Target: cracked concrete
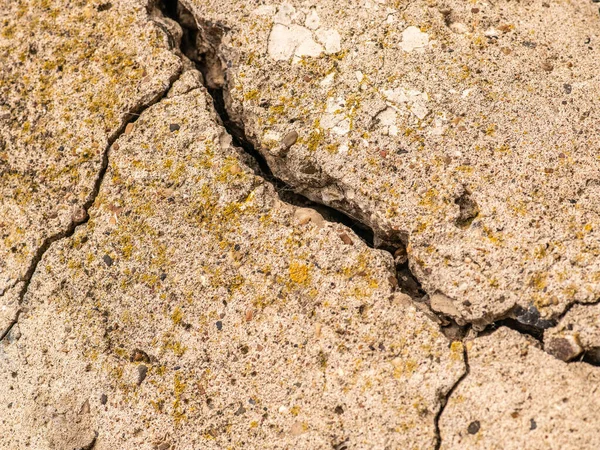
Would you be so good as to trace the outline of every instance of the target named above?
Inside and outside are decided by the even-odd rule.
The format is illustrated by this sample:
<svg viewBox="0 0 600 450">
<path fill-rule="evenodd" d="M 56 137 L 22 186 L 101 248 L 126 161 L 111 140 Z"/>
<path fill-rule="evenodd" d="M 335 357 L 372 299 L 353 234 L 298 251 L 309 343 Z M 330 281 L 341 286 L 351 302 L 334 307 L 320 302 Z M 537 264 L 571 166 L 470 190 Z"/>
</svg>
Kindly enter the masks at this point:
<svg viewBox="0 0 600 450">
<path fill-rule="evenodd" d="M 231 2 L 183 0 L 183 4 L 198 18 L 199 36 L 219 34 L 221 66 L 226 67 L 226 104 L 230 117 L 244 127 L 247 136 L 266 158 L 275 175 L 307 197 L 344 211 L 371 227 L 380 239 L 406 243 L 411 268 L 429 294 L 444 293 L 454 304 L 455 318 L 480 328 L 507 315 L 528 322 L 532 313 L 545 328 L 572 303 L 595 302 L 600 290 L 597 261 L 599 220 L 596 209 L 596 180 L 599 167 L 595 152 L 599 142 L 596 101 L 598 94 L 598 9 L 592 2 L 457 2 L 303 1 L 277 2 L 261 6 L 242 0 Z M 319 52 L 292 59 L 293 47 L 315 39 L 307 23 L 338 31 L 341 50 L 333 55 Z M 281 141 L 291 131 L 298 132 L 298 140 L 287 152 L 280 152 Z M 280 27 L 305 29 L 296 40 L 279 34 Z M 285 59 L 272 52 L 280 45 L 286 47 Z"/>
<path fill-rule="evenodd" d="M 4 14 L 0 44 L 10 59 L 0 84 L 10 94 L 0 113 L 3 159 L 2 207 L 14 214 L 5 219 L 0 314 L 0 405 L 7 404 L 0 426 L 0 448 L 339 448 L 596 448 L 598 368 L 574 360 L 599 363 L 594 251 L 593 146 L 598 143 L 597 130 L 585 127 L 594 118 L 592 61 L 597 55 L 593 32 L 582 48 L 575 44 L 597 27 L 597 12 L 582 4 L 454 5 L 364 1 L 364 5 L 299 2 L 269 4 L 181 1 L 157 5 L 127 0 L 65 7 L 61 2 L 19 2 Z M 346 226 L 354 220 L 374 230 L 377 250 Z M 44 160 L 41 155 L 60 137 L 74 151 Z M 70 50 L 54 76 L 47 56 Z M 99 150 L 84 161 L 77 152 L 90 141 Z M 57 169 L 79 175 L 54 179 L 45 175 Z M 290 188 L 314 201 L 334 207 L 332 211 L 288 192 Z M 42 24 L 24 40 L 26 22 Z M 506 178 L 510 171 L 522 191 L 511 190 Z M 554 87 L 561 85 L 569 101 L 558 101 Z M 184 27 L 161 14 L 158 5 Z M 538 69 L 521 77 L 527 65 Z M 30 82 L 27 73 L 44 73 Z M 576 174 L 561 187 L 567 172 Z"/>
<path fill-rule="evenodd" d="M 167 442 L 181 448 L 257 447 L 269 441 L 273 447 L 323 448 L 344 442 L 353 447 L 370 446 L 433 447 L 436 434 L 434 420 L 442 399 L 464 370 L 461 343 L 449 343 L 433 322 L 415 308 L 408 296 L 393 292 L 393 262 L 386 252 L 370 249 L 351 230 L 279 201 L 272 187 L 254 175 L 245 163 L 247 156 L 234 147 L 211 109 L 210 98 L 201 87 L 171 97 L 148 109 L 112 147 L 109 167 L 87 224 L 77 228 L 71 237 L 55 242 L 42 258 L 23 303 L 27 310 L 19 320 L 20 339 L 4 348 L 0 397 L 13 404 L 2 425 L 18 446 L 63 448 L 96 435 L 95 449 L 151 447 Z"/>
<path fill-rule="evenodd" d="M 455 389 L 440 418 L 441 449 L 467 448 L 488 449 L 593 449 L 600 445 L 597 416 L 600 406 L 596 393 L 600 386 L 600 370 L 584 363 L 567 364 L 556 359 L 539 348 L 538 342 L 507 328 L 502 327 L 490 335 L 481 337 L 466 343 L 469 365 L 469 373 Z"/>
<path fill-rule="evenodd" d="M 600 304 L 596 303 L 591 305 L 575 305 L 563 316 L 555 327 L 549 329 L 544 332 L 544 346 L 545 350 L 562 360 L 567 361 L 580 358 L 597 365 L 600 363 Z"/>
<path fill-rule="evenodd" d="M 126 122 L 143 107 L 161 96 L 181 69 L 180 60 L 169 49 L 167 35 L 149 19 L 144 4 L 135 1 L 95 4 L 73 6 L 67 1 L 52 1 L 40 6 L 35 2 L 2 1 L 0 5 L 2 69 L 0 73 L 0 178 L 0 329 L 4 329 L 17 313 L 22 296 L 42 254 L 52 242 L 72 232 L 75 225 L 82 223 L 97 191 L 101 173 L 106 165 L 106 151 Z"/>
</svg>

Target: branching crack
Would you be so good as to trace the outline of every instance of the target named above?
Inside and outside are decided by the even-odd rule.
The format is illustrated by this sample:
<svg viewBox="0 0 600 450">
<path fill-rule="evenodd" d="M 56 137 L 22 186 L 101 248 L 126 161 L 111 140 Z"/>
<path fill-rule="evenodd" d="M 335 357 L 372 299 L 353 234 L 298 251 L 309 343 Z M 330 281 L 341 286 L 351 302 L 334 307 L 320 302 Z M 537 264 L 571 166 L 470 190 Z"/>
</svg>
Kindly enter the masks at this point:
<svg viewBox="0 0 600 450">
<path fill-rule="evenodd" d="M 22 305 L 23 300 L 29 289 L 30 283 L 39 263 L 50 246 L 57 241 L 72 236 L 78 226 L 87 224 L 89 218 L 88 211 L 95 201 L 98 194 L 108 167 L 110 149 L 116 140 L 123 134 L 128 123 L 135 122 L 143 111 L 162 100 L 168 92 L 175 81 L 179 77 L 180 73 L 176 73 L 170 80 L 165 89 L 149 101 L 145 103 L 137 105 L 130 111 L 126 113 L 126 117 L 120 127 L 109 136 L 107 144 L 102 155 L 101 165 L 91 191 L 87 199 L 76 214 L 71 217 L 71 221 L 66 229 L 62 230 L 55 234 L 46 238 L 38 248 L 33 257 L 28 270 L 19 281 L 24 283 L 18 294 L 18 305 Z M 16 312 L 15 317 L 4 332 L 0 336 L 0 342 L 4 339 L 17 323 L 22 310 L 20 307 Z"/>
</svg>

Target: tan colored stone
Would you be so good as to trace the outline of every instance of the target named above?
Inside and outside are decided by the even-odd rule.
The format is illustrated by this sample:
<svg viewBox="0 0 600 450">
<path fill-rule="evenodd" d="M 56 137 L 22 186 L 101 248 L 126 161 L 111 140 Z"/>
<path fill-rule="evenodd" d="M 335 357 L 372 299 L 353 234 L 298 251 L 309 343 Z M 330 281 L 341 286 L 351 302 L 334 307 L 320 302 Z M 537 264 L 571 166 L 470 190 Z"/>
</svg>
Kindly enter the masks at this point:
<svg viewBox="0 0 600 450">
<path fill-rule="evenodd" d="M 0 448 L 72 448 L 97 435 L 94 450 L 148 448 L 278 448 L 325 449 L 346 442 L 349 448 L 379 447 L 430 448 L 436 443 L 435 418 L 444 396 L 464 372 L 462 345 L 449 343 L 435 324 L 402 296 L 393 292 L 391 254 L 371 249 L 345 226 L 324 221 L 321 227 L 295 223 L 296 208 L 280 201 L 273 188 L 244 165 L 245 156 L 227 140 L 204 89 L 183 90 L 177 81 L 172 91 L 188 93 L 168 97 L 141 114 L 130 134 L 121 136 L 111 150 L 109 167 L 87 224 L 77 228 L 73 236 L 55 242 L 42 258 L 23 303 L 28 310 L 19 317 L 20 340 L 0 345 L 0 404 L 5 407 L 0 425 Z M 344 245 L 339 233 L 352 237 L 354 245 Z M 232 174 L 233 164 L 243 169 Z"/>
<path fill-rule="evenodd" d="M 514 306 L 538 308 L 542 320 L 559 315 L 573 302 L 594 302 L 600 295 L 598 251 L 600 247 L 598 159 L 600 113 L 597 107 L 600 48 L 594 40 L 600 32 L 597 4 L 587 1 L 464 2 L 392 1 L 289 1 L 261 6 L 245 0 L 231 2 L 183 0 L 207 35 L 216 23 L 223 32 L 219 53 L 227 70 L 225 98 L 230 116 L 244 126 L 248 137 L 267 160 L 275 175 L 312 199 L 345 211 L 373 228 L 380 239 L 407 241 L 410 266 L 429 294 L 439 291 L 455 301 L 460 317 L 481 327 L 511 312 Z M 331 36 L 339 34 L 339 51 L 299 55 L 297 51 L 315 43 L 326 46 L 319 36 Z M 292 122 L 300 138 L 284 158 L 274 151 Z"/>
<path fill-rule="evenodd" d="M 446 296 L 442 294 L 437 293 L 430 296 L 430 307 L 435 311 L 450 317 L 456 317 L 460 315 L 452 300 Z"/>
<path fill-rule="evenodd" d="M 1 310 L 12 306 L 15 284 L 28 279 L 36 258 L 47 243 L 86 219 L 85 209 L 91 202 L 96 182 L 101 172 L 107 147 L 125 123 L 133 118 L 139 109 L 160 97 L 180 70 L 181 62 L 169 49 L 168 37 L 150 18 L 141 1 L 125 0 L 108 2 L 32 1 L 0 0 L 0 331 L 7 323 Z"/>
<path fill-rule="evenodd" d="M 492 334 L 467 343 L 469 372 L 453 392 L 439 420 L 442 449 L 566 449 L 591 450 L 600 447 L 600 435 L 597 430 L 600 417 L 600 400 L 597 394 L 600 384 L 600 369 L 581 363 L 566 364 L 541 350 L 537 342 L 503 326 Z"/>
</svg>

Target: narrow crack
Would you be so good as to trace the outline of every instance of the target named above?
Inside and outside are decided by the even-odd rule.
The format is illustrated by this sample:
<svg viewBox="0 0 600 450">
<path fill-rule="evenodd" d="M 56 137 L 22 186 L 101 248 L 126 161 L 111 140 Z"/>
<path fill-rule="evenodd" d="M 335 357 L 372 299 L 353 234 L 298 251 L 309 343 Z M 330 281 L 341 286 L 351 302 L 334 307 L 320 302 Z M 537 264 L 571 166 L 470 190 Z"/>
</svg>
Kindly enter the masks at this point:
<svg viewBox="0 0 600 450">
<path fill-rule="evenodd" d="M 21 312 L 21 311 L 22 310 L 18 309 L 15 314 L 15 316 L 0 336 L 0 342 L 2 342 L 9 334 L 12 330 L 14 326 L 18 323 L 18 319 Z"/>
<path fill-rule="evenodd" d="M 108 167 L 110 149 L 114 143 L 123 133 L 128 123 L 134 123 L 143 111 L 162 100 L 169 91 L 174 82 L 178 79 L 180 73 L 178 72 L 170 79 L 165 89 L 149 101 L 143 104 L 136 105 L 131 111 L 125 113 L 126 115 L 121 126 L 110 135 L 102 156 L 100 168 L 98 174 L 88 198 L 72 218 L 67 228 L 53 235 L 46 238 L 38 248 L 33 257 L 29 267 L 24 276 L 18 281 L 24 283 L 18 294 L 18 303 L 20 307 L 29 289 L 31 281 L 39 263 L 48 249 L 54 242 L 72 236 L 78 226 L 85 225 L 89 219 L 88 211 L 94 203 L 98 194 Z M 4 332 L 0 336 L 0 343 L 6 337 L 17 323 L 20 315 L 24 310 L 19 307 L 13 320 Z"/>
<path fill-rule="evenodd" d="M 444 412 L 449 400 L 458 387 L 464 379 L 468 376 L 470 372 L 470 368 L 468 358 L 468 354 L 465 346 L 463 346 L 463 358 L 465 365 L 465 370 L 458 380 L 454 384 L 442 399 L 440 399 L 441 403 L 441 406 L 434 419 L 435 438 L 436 440 L 434 448 L 435 450 L 439 450 L 441 448 L 442 440 L 440 428 L 439 423 L 441 417 Z"/>
</svg>

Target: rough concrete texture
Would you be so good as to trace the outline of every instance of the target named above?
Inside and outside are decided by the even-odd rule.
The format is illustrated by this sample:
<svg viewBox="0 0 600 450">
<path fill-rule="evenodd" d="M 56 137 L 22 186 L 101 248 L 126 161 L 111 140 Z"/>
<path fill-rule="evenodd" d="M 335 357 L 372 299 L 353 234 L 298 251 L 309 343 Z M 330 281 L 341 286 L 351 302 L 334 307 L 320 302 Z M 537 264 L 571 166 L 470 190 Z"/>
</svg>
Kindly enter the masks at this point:
<svg viewBox="0 0 600 450">
<path fill-rule="evenodd" d="M 556 326 L 544 332 L 544 349 L 558 358 L 567 361 L 582 356 L 597 364 L 600 363 L 600 304 L 592 305 L 575 305 L 564 315 Z"/>
<path fill-rule="evenodd" d="M 453 392 L 440 418 L 441 449 L 592 449 L 600 447 L 600 435 L 598 431 L 598 414 L 600 403 L 597 393 L 600 380 L 600 370 L 583 363 L 564 363 L 545 353 L 536 341 L 507 328 L 501 328 L 491 335 L 478 338 L 466 344 L 470 369 L 468 374 Z"/>
<path fill-rule="evenodd" d="M 17 324 L 19 340 L 1 343 L 0 392 L 3 407 L 1 448 L 85 448 L 95 439 L 94 449 L 135 448 L 322 448 L 363 447 L 432 448 L 436 440 L 435 418 L 442 400 L 464 371 L 462 343 L 450 343 L 434 323 L 416 309 L 409 297 L 394 292 L 393 262 L 390 254 L 369 248 L 347 227 L 323 221 L 316 212 L 282 203 L 272 187 L 248 168 L 245 154 L 231 145 L 231 138 L 220 125 L 203 88 L 189 90 L 197 76 L 185 74 L 172 90 L 177 93 L 148 109 L 111 148 L 109 167 L 87 223 L 77 228 L 73 236 L 55 242 L 42 258 L 23 303 L 24 310 Z"/>
<path fill-rule="evenodd" d="M 156 4 L 143 0 L 81 1 L 54 0 L 0 1 L 0 450 L 273 448 L 326 449 L 494 449 L 599 448 L 599 369 L 581 361 L 600 364 L 598 168 L 599 9 L 586 1 L 456 2 L 374 0 L 268 3 L 246 0 L 186 0 Z M 373 249 L 330 211 L 323 216 L 289 189 L 343 212 L 375 230 L 375 243 L 396 252 Z M 273 187 L 262 163 L 235 145 L 224 125 L 240 139 L 241 129 L 280 180 Z M 478 336 L 487 323 L 508 316 L 519 320 L 501 322 L 539 336 L 544 327 L 543 343 L 497 323 Z M 218 115 L 203 82 L 214 96 L 222 86 L 227 114 Z M 399 292 L 397 282 L 409 284 L 412 298 Z M 407 259 L 418 282 L 402 263 Z M 162 16 L 160 8 L 183 26 Z"/>
<path fill-rule="evenodd" d="M 411 268 L 429 294 L 442 293 L 453 302 L 456 319 L 482 326 L 509 313 L 532 325 L 545 327 L 571 303 L 595 301 L 600 293 L 600 218 L 598 214 L 599 81 L 600 27 L 597 4 L 587 1 L 425 1 L 345 0 L 270 2 L 181 0 L 197 19 L 202 42 L 217 45 L 226 72 L 225 87 L 230 116 L 245 127 L 246 134 L 268 161 L 276 175 L 307 196 L 347 212 L 372 227 L 380 238 L 407 242 Z M 294 146 L 282 145 L 291 131 L 299 134 Z"/>
<path fill-rule="evenodd" d="M 86 209 L 91 202 L 95 186 L 105 162 L 105 151 L 131 114 L 160 97 L 180 70 L 181 62 L 169 49 L 169 41 L 164 31 L 150 20 L 143 1 L 96 2 L 0 0 L 0 335 L 16 312 L 19 299 L 40 255 L 51 240 L 61 236 L 86 219 Z"/>
</svg>

